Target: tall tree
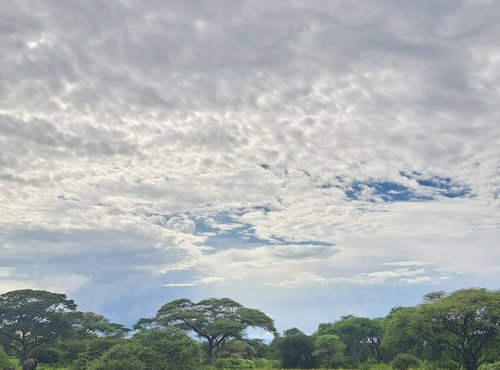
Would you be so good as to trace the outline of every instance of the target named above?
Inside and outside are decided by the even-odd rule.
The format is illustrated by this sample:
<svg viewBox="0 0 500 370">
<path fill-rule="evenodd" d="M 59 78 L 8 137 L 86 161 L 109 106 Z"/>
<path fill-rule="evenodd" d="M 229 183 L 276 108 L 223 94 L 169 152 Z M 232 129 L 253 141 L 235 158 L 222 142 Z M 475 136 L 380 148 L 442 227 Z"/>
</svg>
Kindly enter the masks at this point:
<svg viewBox="0 0 500 370">
<path fill-rule="evenodd" d="M 344 316 L 338 321 L 334 323 L 320 324 L 317 335 L 333 334 L 338 335 L 345 345 L 347 358 L 351 366 L 358 367 L 359 363 L 366 359 L 372 347 L 375 348 L 379 345 L 379 339 L 380 334 L 377 327 L 371 320 L 367 318 L 348 315 L 349 316 Z"/>
<path fill-rule="evenodd" d="M 207 341 L 206 354 L 206 362 L 211 362 L 215 353 L 221 349 L 227 340 L 242 338 L 247 328 L 252 327 L 261 328 L 274 334 L 276 330 L 272 319 L 262 312 L 258 310 L 244 307 L 240 304 L 228 298 L 211 298 L 194 303 L 188 299 L 175 300 L 164 305 L 158 310 L 155 318 L 143 318 L 133 328 L 140 329 L 150 326 L 172 326 L 177 327 L 186 332 L 191 332 Z"/>
<path fill-rule="evenodd" d="M 75 311 L 77 307 L 73 300 L 68 300 L 64 294 L 53 293 L 45 291 L 27 289 L 14 291 L 0 295 L 0 341 L 7 348 L 16 352 L 21 362 L 27 358 L 31 350 L 47 343 L 53 343 L 58 337 L 70 332 L 71 327 L 71 313 Z"/>
<path fill-rule="evenodd" d="M 444 343 L 448 347 L 453 358 L 457 361 L 467 370 L 475 370 L 488 359 L 489 354 L 497 348 L 500 344 L 500 291 L 490 291 L 486 289 L 462 289 L 447 296 L 441 297 L 431 303 L 423 304 L 420 308 L 425 316 L 443 333 Z"/>
<path fill-rule="evenodd" d="M 276 337 L 272 345 L 275 350 L 276 354 L 284 368 L 297 368 L 306 369 L 315 367 L 315 363 L 313 355 L 313 337 L 305 334 L 297 328 L 292 328 L 285 331 L 282 337 Z"/>
</svg>

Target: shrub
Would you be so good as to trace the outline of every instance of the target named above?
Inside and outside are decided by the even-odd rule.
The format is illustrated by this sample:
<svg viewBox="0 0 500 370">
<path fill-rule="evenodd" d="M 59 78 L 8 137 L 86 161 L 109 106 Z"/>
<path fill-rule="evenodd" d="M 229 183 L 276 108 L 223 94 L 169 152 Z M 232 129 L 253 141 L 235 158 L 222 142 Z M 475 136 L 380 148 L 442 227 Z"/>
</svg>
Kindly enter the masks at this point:
<svg viewBox="0 0 500 370">
<path fill-rule="evenodd" d="M 5 351 L 1 345 L 0 348 L 0 368 L 2 368 L 5 366 L 12 366 L 11 362 L 8 357 Z"/>
<path fill-rule="evenodd" d="M 32 350 L 30 353 L 30 357 L 35 358 L 36 358 L 39 363 L 49 363 L 47 364 L 59 363 L 61 359 L 61 355 L 60 353 L 56 348 L 48 346 L 42 346 Z"/>
<path fill-rule="evenodd" d="M 410 354 L 402 353 L 396 356 L 392 363 L 393 368 L 397 370 L 407 370 L 413 368 L 417 368 L 420 366 L 420 362 L 416 356 Z"/>
<path fill-rule="evenodd" d="M 481 365 L 479 369 L 482 370 L 500 370 L 500 361 L 497 362 L 488 364 L 485 364 Z"/>
</svg>

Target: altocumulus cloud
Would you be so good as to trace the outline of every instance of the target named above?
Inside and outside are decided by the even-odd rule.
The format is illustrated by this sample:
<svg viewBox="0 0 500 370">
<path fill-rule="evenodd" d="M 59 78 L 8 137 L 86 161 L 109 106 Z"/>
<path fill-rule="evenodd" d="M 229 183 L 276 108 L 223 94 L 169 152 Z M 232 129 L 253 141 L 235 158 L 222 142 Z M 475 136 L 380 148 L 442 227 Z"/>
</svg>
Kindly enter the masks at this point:
<svg viewBox="0 0 500 370">
<path fill-rule="evenodd" d="M 126 324 L 153 312 L 165 301 L 180 297 L 229 296 L 275 316 L 280 329 L 301 319 L 306 330 L 313 330 L 318 322 L 332 320 L 343 314 L 383 315 L 393 305 L 414 304 L 424 292 L 474 285 L 495 288 L 500 256 L 496 245 L 500 237 L 500 144 L 499 107 L 500 61 L 498 49 L 500 4 L 488 1 L 436 1 L 404 2 L 383 0 L 360 4 L 349 1 L 240 2 L 154 1 L 37 2 L 5 1 L 0 4 L 0 203 L 3 207 L 0 228 L 0 291 L 28 287 L 68 292 L 84 309 L 96 310 Z M 318 301 L 310 318 L 303 318 L 304 302 Z"/>
</svg>

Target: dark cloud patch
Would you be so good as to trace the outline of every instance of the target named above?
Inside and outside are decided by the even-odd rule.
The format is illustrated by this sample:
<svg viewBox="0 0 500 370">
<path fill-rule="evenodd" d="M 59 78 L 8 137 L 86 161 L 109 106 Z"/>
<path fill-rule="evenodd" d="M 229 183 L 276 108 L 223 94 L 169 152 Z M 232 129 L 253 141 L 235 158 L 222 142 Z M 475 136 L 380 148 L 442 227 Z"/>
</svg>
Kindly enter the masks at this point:
<svg viewBox="0 0 500 370">
<path fill-rule="evenodd" d="M 0 118 L 0 140 L 4 140 L 7 143 L 19 143 L 24 146 L 29 148 L 25 154 L 29 155 L 30 151 L 36 153 L 37 145 L 41 151 L 46 151 L 44 155 L 67 156 L 81 156 L 96 157 L 122 155 L 126 155 L 133 156 L 136 152 L 137 148 L 134 142 L 128 138 L 126 133 L 113 129 L 105 128 L 82 122 L 78 126 L 74 126 L 69 129 L 64 129 L 64 123 L 61 123 L 61 128 L 57 125 L 42 119 L 21 120 L 11 116 L 2 115 Z M 14 146 L 13 150 L 17 150 Z"/>
</svg>

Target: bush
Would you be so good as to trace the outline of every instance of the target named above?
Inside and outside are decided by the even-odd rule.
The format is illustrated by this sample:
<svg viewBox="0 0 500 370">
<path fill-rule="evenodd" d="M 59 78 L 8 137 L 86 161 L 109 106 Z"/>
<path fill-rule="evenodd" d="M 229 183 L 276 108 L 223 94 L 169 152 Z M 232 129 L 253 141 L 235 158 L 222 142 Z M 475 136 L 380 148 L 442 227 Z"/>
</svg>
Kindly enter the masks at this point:
<svg viewBox="0 0 500 370">
<path fill-rule="evenodd" d="M 121 339 L 111 338 L 95 338 L 97 339 L 92 339 L 85 342 L 85 350 L 79 353 L 75 361 L 72 362 L 70 367 L 75 370 L 79 370 L 86 369 L 87 365 L 92 361 L 97 359 L 103 355 L 107 351 L 119 344 L 125 341 Z"/>
<path fill-rule="evenodd" d="M 202 361 L 202 353 L 199 344 L 194 340 L 190 338 L 183 332 L 175 328 L 154 328 L 141 332 L 134 336 L 132 340 L 142 346 L 149 348 L 153 351 L 160 354 L 160 367 L 153 367 L 159 369 L 185 370 L 194 369 L 199 369 Z"/>
<path fill-rule="evenodd" d="M 397 370 L 407 370 L 413 368 L 417 368 L 420 366 L 420 362 L 416 356 L 410 354 L 402 353 L 396 356 L 392 363 L 393 368 Z"/>
<path fill-rule="evenodd" d="M 384 363 L 378 363 L 373 360 L 374 361 L 367 361 L 360 365 L 360 370 L 391 370 L 394 368 L 388 364 Z"/>
<path fill-rule="evenodd" d="M 156 328 L 140 332 L 131 339 L 125 340 L 104 352 L 101 356 L 80 367 L 80 369 L 93 370 L 106 370 L 110 369 L 131 370 L 147 370 L 151 369 L 166 370 L 185 370 L 200 369 L 202 355 L 198 343 L 181 331 L 171 328 L 162 329 Z"/>
<path fill-rule="evenodd" d="M 160 364 L 159 355 L 150 349 L 132 342 L 126 342 L 128 343 L 119 344 L 107 351 L 99 358 L 87 365 L 86 370 L 107 370 L 111 369 L 132 370 L 164 369 Z"/>
<path fill-rule="evenodd" d="M 213 366 L 217 369 L 276 369 L 281 368 L 279 362 L 275 360 L 261 359 L 248 359 L 229 357 L 231 358 L 219 358 L 215 360 Z"/>
<path fill-rule="evenodd" d="M 56 348 L 47 346 L 42 346 L 32 350 L 30 353 L 30 357 L 35 358 L 36 358 L 39 363 L 45 363 L 50 364 L 59 363 L 61 359 L 61 355 L 60 353 Z"/>
<path fill-rule="evenodd" d="M 497 362 L 488 364 L 485 364 L 481 365 L 479 369 L 482 370 L 500 370 L 500 361 Z"/>
<path fill-rule="evenodd" d="M 12 366 L 11 362 L 8 357 L 5 351 L 1 345 L 0 348 L 0 368 L 2 368 L 5 366 Z"/>
</svg>

